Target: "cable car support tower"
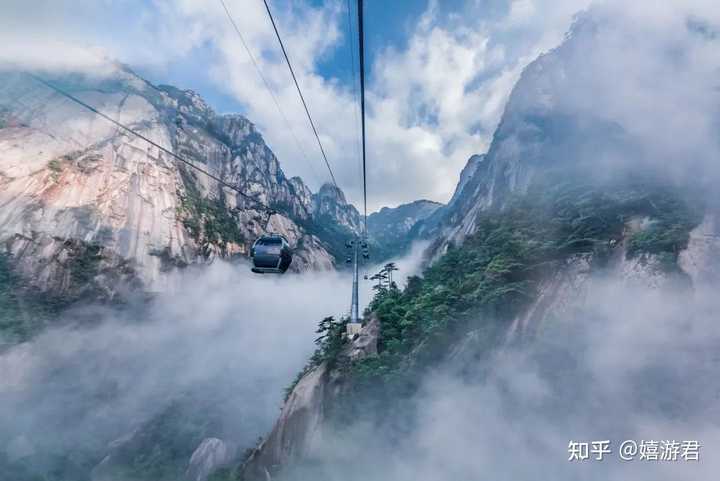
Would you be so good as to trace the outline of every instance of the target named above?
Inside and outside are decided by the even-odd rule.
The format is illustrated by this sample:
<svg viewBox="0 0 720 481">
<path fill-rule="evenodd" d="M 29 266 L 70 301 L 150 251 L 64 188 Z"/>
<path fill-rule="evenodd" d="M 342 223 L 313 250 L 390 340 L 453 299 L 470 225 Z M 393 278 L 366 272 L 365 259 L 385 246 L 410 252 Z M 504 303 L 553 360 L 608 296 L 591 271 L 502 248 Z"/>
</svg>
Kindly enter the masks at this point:
<svg viewBox="0 0 720 481">
<path fill-rule="evenodd" d="M 361 128 L 362 144 L 362 171 L 363 193 L 363 220 L 362 231 L 347 246 L 352 248 L 352 259 L 353 269 L 352 297 L 350 313 L 350 321 L 347 327 L 347 336 L 351 337 L 358 333 L 362 325 L 359 313 L 359 273 L 360 251 L 362 247 L 362 258 L 366 260 L 369 256 L 367 249 L 367 193 L 366 170 L 366 145 L 365 122 L 365 69 L 364 46 L 363 0 L 357 0 L 357 6 L 359 49 L 360 83 Z"/>
<path fill-rule="evenodd" d="M 359 312 L 358 285 L 359 270 L 358 247 L 357 238 L 353 244 L 353 279 L 352 290 L 351 313 L 351 324 L 360 324 Z"/>
</svg>

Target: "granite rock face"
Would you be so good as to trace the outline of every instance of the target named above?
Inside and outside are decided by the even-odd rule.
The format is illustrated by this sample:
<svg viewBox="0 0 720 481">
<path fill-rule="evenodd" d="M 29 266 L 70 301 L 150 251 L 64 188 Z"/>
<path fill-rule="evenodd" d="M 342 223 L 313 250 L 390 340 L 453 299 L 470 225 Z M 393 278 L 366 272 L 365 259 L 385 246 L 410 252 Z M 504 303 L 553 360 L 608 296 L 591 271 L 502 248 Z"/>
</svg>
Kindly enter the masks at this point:
<svg viewBox="0 0 720 481">
<path fill-rule="evenodd" d="M 323 440 L 323 429 L 327 427 L 328 412 L 347 387 L 348 380 L 338 368 L 331 368 L 324 362 L 305 373 L 289 394 L 278 419 L 269 435 L 252 452 L 241 468 L 243 479 L 250 480 L 264 480 L 271 479 L 294 462 L 306 460 L 321 455 Z M 371 318 L 362 328 L 359 334 L 347 343 L 339 356 L 340 360 L 337 365 L 370 357 L 377 355 L 377 344 L 380 333 L 380 322 L 375 318 Z"/>
<path fill-rule="evenodd" d="M 335 260 L 322 236 L 329 224 L 337 231 L 350 233 L 360 225 L 357 210 L 346 202 L 343 194 L 326 186 L 314 195 L 299 177 L 287 178 L 278 161 L 254 125 L 241 115 L 218 115 L 193 91 L 149 84 L 123 66 L 114 66 L 103 78 L 72 74 L 47 79 L 92 106 L 241 191 L 243 196 L 58 94 L 29 77 L 19 73 L 3 73 L 0 83 L 0 242 L 4 253 L 12 256 L 13 263 L 36 289 L 55 292 L 82 291 L 89 283 L 111 298 L 121 289 L 117 281 L 127 279 L 149 291 L 164 290 L 168 273 L 190 264 L 205 263 L 217 258 L 246 257 L 255 238 L 266 231 L 284 234 L 297 251 L 291 270 L 333 269 Z M 276 213 L 270 215 L 258 205 L 270 206 Z M 105 283 L 103 273 L 114 280 Z"/>
<path fill-rule="evenodd" d="M 230 463 L 234 456 L 234 449 L 219 438 L 207 438 L 202 441 L 198 447 L 193 453 L 190 459 L 188 468 L 186 472 L 186 478 L 190 481 L 204 481 L 217 469 Z"/>
</svg>

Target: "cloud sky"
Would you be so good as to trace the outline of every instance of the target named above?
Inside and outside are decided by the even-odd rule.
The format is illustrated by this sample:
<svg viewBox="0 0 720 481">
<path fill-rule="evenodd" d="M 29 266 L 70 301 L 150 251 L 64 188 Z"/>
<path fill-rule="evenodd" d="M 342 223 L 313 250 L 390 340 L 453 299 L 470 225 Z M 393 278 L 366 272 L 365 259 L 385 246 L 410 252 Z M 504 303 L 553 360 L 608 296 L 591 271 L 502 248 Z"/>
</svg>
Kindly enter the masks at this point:
<svg viewBox="0 0 720 481">
<path fill-rule="evenodd" d="M 469 156 L 486 150 L 512 86 L 526 64 L 561 41 L 575 14 L 585 8 L 590 0 L 570 1 L 541 0 L 429 2 L 420 1 L 387 13 L 370 2 L 366 12 L 368 55 L 368 88 L 367 93 L 369 204 L 372 210 L 425 197 L 444 202 L 451 196 L 460 171 Z M 288 175 L 301 175 L 315 190 L 328 176 L 261 1 L 226 0 L 229 10 L 273 89 L 302 147 L 298 147 L 218 1 L 187 0 L 46 2 L 29 10 L 25 2 L 12 0 L 0 6 L 0 65 L 13 68 L 80 69 L 97 66 L 104 55 L 128 64 L 158 83 L 170 83 L 202 92 L 219 111 L 242 111 L 260 128 Z M 346 3 L 341 1 L 303 2 L 270 2 L 338 182 L 353 203 L 360 204 L 358 126 L 350 67 Z"/>
<path fill-rule="evenodd" d="M 368 189 L 370 210 L 422 198 L 447 201 L 451 196 L 461 170 L 470 155 L 486 151 L 511 90 L 524 67 L 542 53 L 559 45 L 579 12 L 586 11 L 592 0 L 463 0 L 447 2 L 408 2 L 390 12 L 369 1 L 366 12 L 368 63 L 367 87 Z M 190 0 L 44 2 L 31 9 L 20 0 L 9 0 L 0 5 L 0 68 L 96 69 L 105 56 L 128 64 L 153 81 L 198 90 L 221 112 L 240 111 L 258 125 L 288 175 L 300 175 L 314 190 L 329 178 L 261 1 L 249 0 L 225 0 L 264 76 L 269 81 L 292 128 L 288 129 L 218 1 Z M 321 2 L 276 0 L 270 3 L 339 184 L 354 204 L 361 205 L 358 122 L 350 66 L 346 3 L 339 0 Z M 710 26 L 718 24 L 718 9 L 708 0 L 666 2 L 649 10 L 643 5 L 607 0 L 592 2 L 628 24 L 642 25 L 651 38 L 666 36 L 666 46 L 684 32 L 686 21 L 695 21 L 701 35 L 714 35 Z M 596 63 L 615 66 L 614 78 L 630 71 L 637 62 L 653 67 L 655 43 L 618 37 L 616 41 L 631 41 L 636 48 L 613 64 L 596 51 Z M 646 101 L 666 111 L 657 117 L 670 120 L 663 128 L 674 133 L 687 119 L 672 116 L 674 96 L 664 96 L 660 106 L 653 97 Z M 705 64 L 713 68 L 714 51 L 695 48 L 696 58 L 687 59 L 691 79 Z M 687 90 L 702 91 L 681 78 L 674 83 L 666 72 L 655 71 L 655 79 L 671 93 L 686 84 Z M 638 92 L 622 95 L 600 91 L 600 95 L 582 99 L 587 104 L 614 97 L 616 105 L 602 105 L 624 115 L 618 100 Z M 634 125 L 636 134 L 653 134 L 658 122 Z M 617 46 L 609 45 L 606 51 L 613 55 Z M 632 85 L 653 79 L 637 79 Z M 659 84 L 646 97 L 654 96 Z M 645 67 L 638 72 L 654 73 Z M 702 95 L 691 100 L 702 102 Z"/>
</svg>

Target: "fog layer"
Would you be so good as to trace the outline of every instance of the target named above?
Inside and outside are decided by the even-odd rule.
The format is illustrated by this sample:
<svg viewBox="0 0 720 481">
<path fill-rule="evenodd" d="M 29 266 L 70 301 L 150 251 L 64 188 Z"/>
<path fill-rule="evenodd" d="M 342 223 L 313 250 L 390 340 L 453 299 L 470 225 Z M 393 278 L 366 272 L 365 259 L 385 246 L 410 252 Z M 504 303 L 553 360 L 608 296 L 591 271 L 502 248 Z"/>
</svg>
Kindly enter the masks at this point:
<svg viewBox="0 0 720 481">
<path fill-rule="evenodd" d="M 62 328 L 52 328 L 27 343 L 18 345 L 0 354 L 0 437 L 10 458 L 88 447 L 101 450 L 106 443 L 130 433 L 174 400 L 189 396 L 203 409 L 211 409 L 223 429 L 215 434 L 242 445 L 250 443 L 269 428 L 280 407 L 283 391 L 314 349 L 315 326 L 322 317 L 346 315 L 350 299 L 350 276 L 333 272 L 283 276 L 253 275 L 247 266 L 217 262 L 206 269 L 191 269 L 178 277 L 175 291 L 161 295 L 149 305 L 123 311 L 90 308 L 67 315 Z"/>
</svg>

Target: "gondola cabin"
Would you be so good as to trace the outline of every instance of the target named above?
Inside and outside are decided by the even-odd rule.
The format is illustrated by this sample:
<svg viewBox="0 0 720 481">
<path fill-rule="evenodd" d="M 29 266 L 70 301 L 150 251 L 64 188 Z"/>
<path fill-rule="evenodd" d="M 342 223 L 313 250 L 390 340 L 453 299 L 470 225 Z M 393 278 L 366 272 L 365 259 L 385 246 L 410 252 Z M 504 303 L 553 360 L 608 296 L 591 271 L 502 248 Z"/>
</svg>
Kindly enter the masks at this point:
<svg viewBox="0 0 720 481">
<path fill-rule="evenodd" d="M 292 250 L 286 238 L 281 235 L 275 234 L 270 234 L 262 236 L 255 241 L 251 249 L 251 256 L 253 264 L 252 272 L 259 273 L 269 273 L 284 274 L 292 262 Z"/>
</svg>

